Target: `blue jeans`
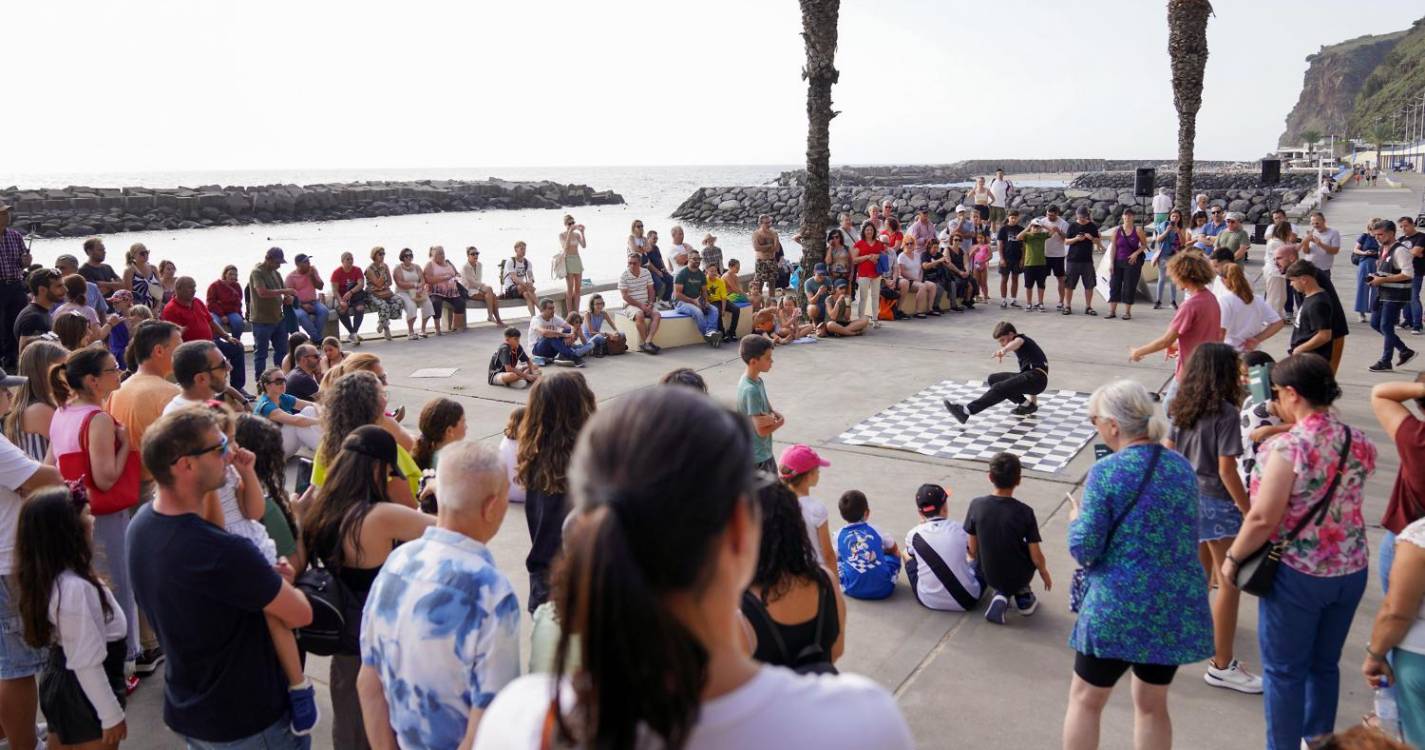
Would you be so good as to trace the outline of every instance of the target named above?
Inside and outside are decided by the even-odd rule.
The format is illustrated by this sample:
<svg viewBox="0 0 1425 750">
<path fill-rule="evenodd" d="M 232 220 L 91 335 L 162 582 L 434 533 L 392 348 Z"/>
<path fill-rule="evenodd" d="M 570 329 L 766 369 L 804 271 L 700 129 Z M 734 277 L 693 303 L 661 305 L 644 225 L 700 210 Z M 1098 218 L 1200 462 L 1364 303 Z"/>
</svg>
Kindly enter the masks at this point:
<svg viewBox="0 0 1425 750">
<path fill-rule="evenodd" d="M 718 329 L 718 322 L 719 312 L 717 307 L 709 305 L 707 314 L 698 306 L 685 302 L 677 302 L 676 311 L 687 315 L 693 319 L 700 333 L 706 335 Z"/>
<path fill-rule="evenodd" d="M 256 735 L 230 742 L 211 742 L 185 737 L 185 745 L 188 750 L 309 750 L 311 743 L 311 735 L 300 737 L 292 734 L 289 726 L 290 718 L 285 712 L 282 717 L 275 723 Z"/>
<path fill-rule="evenodd" d="M 252 327 L 254 339 L 254 376 L 260 378 L 267 367 L 269 346 L 271 348 L 273 365 L 277 366 L 286 355 L 287 339 L 288 334 L 284 321 L 269 324 L 261 323 L 253 323 Z"/>
<path fill-rule="evenodd" d="M 1403 353 L 1410 350 L 1399 337 L 1396 332 L 1396 326 L 1402 312 L 1408 309 L 1409 303 L 1405 302 L 1381 301 L 1378 309 L 1373 313 L 1370 326 L 1384 337 L 1383 350 L 1381 361 L 1389 363 L 1395 350 Z"/>
<path fill-rule="evenodd" d="M 1393 564 L 1396 536 L 1393 532 L 1386 530 L 1380 544 L 1378 563 L 1378 573 L 1383 594 L 1388 593 L 1390 570 Z"/>
<path fill-rule="evenodd" d="M 18 607 L 19 595 L 17 578 L 3 575 L 0 579 L 0 680 L 10 680 L 34 676 L 40 673 L 45 664 L 49 649 L 34 649 L 24 639 L 24 632 Z"/>
<path fill-rule="evenodd" d="M 240 313 L 230 313 L 225 316 L 221 316 L 215 313 L 209 313 L 215 325 L 220 324 L 226 326 L 234 338 L 240 339 L 242 334 L 246 329 L 245 321 Z"/>
<path fill-rule="evenodd" d="M 580 357 L 586 356 L 593 351 L 598 344 L 608 339 L 604 334 L 595 334 L 585 343 L 575 345 L 571 347 L 573 352 Z"/>
<path fill-rule="evenodd" d="M 299 324 L 309 335 L 314 345 L 319 345 L 324 336 L 324 332 L 330 313 L 321 301 L 317 300 L 313 303 L 314 313 L 308 313 L 302 304 L 296 304 L 293 309 Z"/>
<path fill-rule="evenodd" d="M 659 300 L 667 301 L 671 299 L 671 295 L 673 284 L 671 277 L 666 277 L 655 271 L 651 273 L 655 293 L 655 297 Z"/>
<path fill-rule="evenodd" d="M 1171 290 L 1171 304 L 1176 305 L 1178 301 L 1178 290 L 1176 286 L 1169 278 L 1167 271 L 1167 263 L 1170 256 L 1159 259 L 1161 260 L 1157 264 L 1158 276 L 1156 284 L 1156 303 L 1160 305 L 1166 301 L 1164 296 L 1165 286 Z"/>
<path fill-rule="evenodd" d="M 1354 310 L 1359 313 L 1366 314 L 1372 313 L 1376 297 L 1378 293 L 1375 287 L 1370 286 L 1367 281 L 1375 271 L 1377 266 L 1377 259 L 1373 257 L 1363 257 L 1357 267 L 1356 286 L 1356 297 L 1354 305 Z"/>
<path fill-rule="evenodd" d="M 1422 286 L 1422 281 L 1425 281 L 1425 277 L 1417 275 L 1412 279 L 1411 296 L 1411 300 L 1409 306 L 1406 310 L 1406 321 L 1408 326 L 1414 330 L 1420 330 L 1422 327 L 1422 308 L 1420 297 Z"/>
<path fill-rule="evenodd" d="M 1302 740 L 1334 732 L 1339 694 L 1341 651 L 1368 579 L 1368 570 L 1337 577 L 1315 577 L 1294 570 L 1284 563 L 1279 566 L 1271 592 L 1259 600 L 1259 643 L 1263 668 L 1268 750 L 1299 750 Z"/>
<path fill-rule="evenodd" d="M 532 354 L 537 357 L 552 359 L 557 355 L 570 360 L 576 359 L 580 356 L 566 343 L 562 337 L 541 337 L 532 348 Z"/>
<path fill-rule="evenodd" d="M 1405 740 L 1413 747 L 1425 746 L 1425 655 L 1406 651 L 1398 648 L 1393 650 L 1393 665 L 1396 676 L 1396 696 Z"/>
</svg>

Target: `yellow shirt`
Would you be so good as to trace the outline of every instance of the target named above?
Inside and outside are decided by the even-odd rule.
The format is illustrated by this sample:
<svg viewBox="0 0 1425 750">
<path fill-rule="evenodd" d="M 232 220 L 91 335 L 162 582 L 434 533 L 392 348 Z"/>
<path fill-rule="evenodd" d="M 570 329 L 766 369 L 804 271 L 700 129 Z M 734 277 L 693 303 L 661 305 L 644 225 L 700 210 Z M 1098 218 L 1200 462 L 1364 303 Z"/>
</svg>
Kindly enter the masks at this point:
<svg viewBox="0 0 1425 750">
<path fill-rule="evenodd" d="M 422 471 L 408 452 L 401 446 L 397 444 L 397 468 L 406 479 L 411 489 L 412 497 L 419 497 Z M 324 482 L 326 469 L 323 458 L 319 455 L 314 457 L 312 470 L 311 483 L 320 487 Z"/>
<path fill-rule="evenodd" d="M 709 276 L 706 284 L 707 298 L 709 302 L 720 302 L 727 299 L 727 292 L 726 283 L 722 278 Z"/>
</svg>

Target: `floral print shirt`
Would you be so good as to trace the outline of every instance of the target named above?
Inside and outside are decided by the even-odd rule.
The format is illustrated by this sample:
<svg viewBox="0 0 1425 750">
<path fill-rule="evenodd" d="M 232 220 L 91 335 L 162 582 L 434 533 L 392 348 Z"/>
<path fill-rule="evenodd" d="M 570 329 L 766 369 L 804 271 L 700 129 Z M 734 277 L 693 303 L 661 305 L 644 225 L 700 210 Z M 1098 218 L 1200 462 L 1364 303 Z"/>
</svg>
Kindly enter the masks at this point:
<svg viewBox="0 0 1425 750">
<path fill-rule="evenodd" d="M 378 673 L 389 705 L 389 720 L 402 748 L 455 749 L 464 737 L 471 707 L 487 708 L 502 687 L 519 676 L 519 604 L 508 578 L 496 568 L 491 554 L 482 543 L 454 531 L 435 527 L 427 529 L 422 538 L 401 546 L 388 557 L 371 590 L 362 616 L 361 661 Z"/>
<path fill-rule="evenodd" d="M 1098 462 L 1090 471 L 1084 489 L 1081 514 L 1069 525 L 1069 551 L 1085 570 L 1088 587 L 1068 644 L 1084 655 L 1149 664 L 1176 665 L 1198 662 L 1212 654 L 1212 624 L 1206 585 L 1198 555 L 1198 481 L 1192 464 L 1179 453 L 1164 448 L 1137 504 L 1124 516 L 1142 481 L 1155 450 L 1154 446 L 1130 446 Z M 1123 518 L 1109 542 L 1107 533 L 1119 517 Z"/>
<path fill-rule="evenodd" d="M 1250 494 L 1256 498 L 1266 468 L 1274 452 L 1289 461 L 1295 476 L 1286 512 L 1272 538 L 1281 541 L 1327 492 L 1343 451 L 1346 431 L 1351 429 L 1352 439 L 1350 453 L 1343 468 L 1344 474 L 1321 524 L 1309 523 L 1295 539 L 1286 544 L 1280 561 L 1298 572 L 1319 577 L 1344 576 L 1365 569 L 1368 564 L 1368 549 L 1362 509 L 1364 484 L 1375 468 L 1377 450 L 1364 433 L 1346 425 L 1330 411 L 1312 414 L 1293 426 L 1289 432 L 1272 437 L 1262 445 L 1252 475 Z"/>
</svg>

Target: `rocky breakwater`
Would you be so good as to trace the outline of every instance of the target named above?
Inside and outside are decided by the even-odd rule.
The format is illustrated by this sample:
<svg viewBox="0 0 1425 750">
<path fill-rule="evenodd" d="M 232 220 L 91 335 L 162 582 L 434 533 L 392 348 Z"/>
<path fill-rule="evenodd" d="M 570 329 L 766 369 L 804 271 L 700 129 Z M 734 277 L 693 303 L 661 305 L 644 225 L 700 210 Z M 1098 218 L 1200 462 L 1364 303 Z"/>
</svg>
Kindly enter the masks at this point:
<svg viewBox="0 0 1425 750">
<path fill-rule="evenodd" d="M 1175 169 L 1177 162 L 1169 160 L 1114 160 L 1083 158 L 1063 158 L 1059 159 L 993 159 L 965 160 L 943 165 L 842 166 L 833 168 L 829 174 L 834 185 L 890 185 L 950 183 L 971 181 L 980 176 L 991 177 L 997 169 L 1004 169 L 1009 174 L 1040 174 L 1092 172 L 1134 169 L 1138 167 L 1155 167 L 1159 169 Z M 805 170 L 784 171 L 771 183 L 778 186 L 799 186 L 805 183 Z M 1195 161 L 1195 168 L 1202 171 L 1244 167 L 1249 163 L 1220 161 Z"/>
<path fill-rule="evenodd" d="M 1228 172 L 1195 173 L 1194 178 L 1194 190 L 1198 192 L 1217 190 L 1252 190 L 1272 187 L 1302 194 L 1309 192 L 1316 183 L 1315 173 L 1292 173 L 1282 174 L 1277 185 L 1267 186 L 1262 184 L 1259 171 L 1240 170 Z M 1095 189 L 1104 187 L 1119 188 L 1133 188 L 1136 174 L 1131 171 L 1109 171 L 1080 174 L 1070 181 L 1069 186 L 1073 188 Z M 1155 177 L 1155 187 L 1173 190 L 1176 184 L 1176 171 L 1171 169 L 1165 172 L 1159 169 Z"/>
<path fill-rule="evenodd" d="M 457 181 L 365 182 L 340 184 L 182 187 L 172 189 L 131 187 L 119 188 L 70 187 L 63 189 L 24 190 L 14 187 L 0 190 L 0 199 L 13 206 L 14 225 L 37 237 L 71 237 L 122 232 L 184 229 L 247 224 L 334 220 L 439 212 L 624 204 L 624 198 L 611 191 L 597 191 L 590 186 L 549 182 L 514 182 L 493 178 L 483 181 Z"/>
<path fill-rule="evenodd" d="M 770 214 L 778 227 L 793 227 L 801 224 L 803 188 L 793 186 L 751 186 L 747 187 L 703 187 L 696 191 L 673 212 L 673 218 L 694 223 L 748 226 L 754 225 L 759 215 Z M 874 187 L 840 186 L 832 189 L 832 213 L 827 219 L 834 223 L 839 213 L 850 213 L 858 223 L 866 217 L 867 208 L 888 198 L 894 202 L 896 216 L 906 225 L 921 208 L 928 210 L 936 224 L 952 215 L 956 207 L 966 203 L 965 190 L 957 188 L 917 186 Z M 1028 188 L 1016 190 L 1011 197 L 1010 206 L 1034 216 L 1042 215 L 1048 205 L 1057 205 L 1065 213 L 1087 206 L 1096 222 L 1116 221 L 1125 207 L 1132 207 L 1140 216 L 1150 211 L 1150 199 L 1134 197 L 1132 188 L 1101 187 L 1092 189 L 1069 187 L 1065 188 Z M 1249 224 L 1267 221 L 1270 211 L 1284 204 L 1290 206 L 1300 199 L 1301 195 L 1287 189 L 1258 187 L 1247 189 L 1203 189 L 1212 204 L 1245 214 Z"/>
</svg>

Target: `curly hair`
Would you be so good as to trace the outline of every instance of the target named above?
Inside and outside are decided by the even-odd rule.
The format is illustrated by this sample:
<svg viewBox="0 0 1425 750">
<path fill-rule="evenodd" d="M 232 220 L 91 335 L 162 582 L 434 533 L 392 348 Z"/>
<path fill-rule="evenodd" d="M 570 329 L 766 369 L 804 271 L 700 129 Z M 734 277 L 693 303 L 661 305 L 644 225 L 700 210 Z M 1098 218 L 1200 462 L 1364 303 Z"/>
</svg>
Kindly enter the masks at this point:
<svg viewBox="0 0 1425 750">
<path fill-rule="evenodd" d="M 521 425 L 516 467 L 516 475 L 527 490 L 553 494 L 567 492 L 566 470 L 579 432 L 596 409 L 595 397 L 580 373 L 565 371 L 542 378 L 530 389 L 525 415 Z"/>
<path fill-rule="evenodd" d="M 1194 350 L 1185 367 L 1177 395 L 1171 403 L 1169 416 L 1174 426 L 1180 429 L 1192 429 L 1204 417 L 1214 414 L 1220 409 L 1223 401 L 1239 408 L 1245 396 L 1245 390 L 1241 382 L 1239 355 L 1232 346 L 1221 343 L 1203 343 Z"/>
<path fill-rule="evenodd" d="M 250 413 L 241 413 L 236 416 L 235 438 L 238 445 L 254 453 L 255 457 L 254 471 L 263 487 L 264 494 L 274 502 L 282 513 L 294 537 L 298 536 L 298 526 L 285 487 L 285 459 L 282 446 L 282 435 L 280 427 L 270 420 Z"/>
<path fill-rule="evenodd" d="M 785 483 L 774 483 L 758 491 L 758 502 L 761 510 L 762 530 L 757 567 L 750 585 L 761 590 L 761 600 L 765 605 L 786 595 L 797 579 L 812 583 L 818 579 L 820 571 L 797 496 Z"/>
<path fill-rule="evenodd" d="M 381 416 L 381 385 L 375 374 L 363 371 L 348 373 L 324 387 L 321 421 L 322 434 L 316 455 L 329 465 L 338 456 L 343 439 L 360 427 L 376 423 Z"/>
<path fill-rule="evenodd" d="M 375 367 L 380 366 L 381 362 L 379 356 L 368 352 L 348 354 L 336 365 L 329 369 L 322 378 L 321 387 L 324 391 L 344 375 L 355 372 L 373 372 Z"/>
</svg>

